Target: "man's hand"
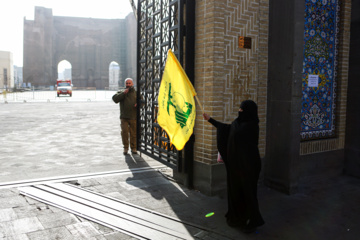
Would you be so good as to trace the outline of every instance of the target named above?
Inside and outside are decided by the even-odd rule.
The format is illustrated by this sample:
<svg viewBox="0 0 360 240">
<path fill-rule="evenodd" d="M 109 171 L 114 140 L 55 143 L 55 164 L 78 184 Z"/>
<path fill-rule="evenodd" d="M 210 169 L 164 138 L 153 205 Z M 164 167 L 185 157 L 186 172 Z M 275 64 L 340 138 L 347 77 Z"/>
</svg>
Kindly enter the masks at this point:
<svg viewBox="0 0 360 240">
<path fill-rule="evenodd" d="M 127 88 L 124 90 L 124 94 L 127 94 L 129 92 L 129 88 Z"/>
</svg>

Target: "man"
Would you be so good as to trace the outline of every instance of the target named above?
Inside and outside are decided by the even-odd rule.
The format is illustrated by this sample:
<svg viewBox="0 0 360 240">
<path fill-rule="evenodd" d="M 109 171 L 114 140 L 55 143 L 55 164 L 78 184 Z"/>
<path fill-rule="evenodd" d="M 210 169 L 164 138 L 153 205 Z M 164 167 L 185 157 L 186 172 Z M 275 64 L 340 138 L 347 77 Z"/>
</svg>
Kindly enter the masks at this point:
<svg viewBox="0 0 360 240">
<path fill-rule="evenodd" d="M 129 145 L 129 133 L 130 135 L 130 146 L 132 154 L 137 154 L 136 145 L 136 106 L 137 108 L 136 99 L 136 91 L 133 85 L 133 79 L 129 78 L 125 78 L 125 82 L 126 90 L 118 91 L 112 98 L 115 103 L 120 103 L 120 112 L 121 130 L 121 134 L 122 140 L 124 147 L 124 155 L 128 155 Z"/>
</svg>

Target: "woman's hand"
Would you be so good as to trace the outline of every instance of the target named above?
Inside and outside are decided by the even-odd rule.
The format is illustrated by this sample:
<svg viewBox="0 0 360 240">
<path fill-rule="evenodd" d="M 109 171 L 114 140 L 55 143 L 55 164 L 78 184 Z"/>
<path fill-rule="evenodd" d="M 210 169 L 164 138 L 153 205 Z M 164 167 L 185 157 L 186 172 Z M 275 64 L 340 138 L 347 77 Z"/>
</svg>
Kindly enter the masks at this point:
<svg viewBox="0 0 360 240">
<path fill-rule="evenodd" d="M 208 121 L 210 118 L 210 117 L 207 113 L 203 113 L 204 120 Z"/>
</svg>

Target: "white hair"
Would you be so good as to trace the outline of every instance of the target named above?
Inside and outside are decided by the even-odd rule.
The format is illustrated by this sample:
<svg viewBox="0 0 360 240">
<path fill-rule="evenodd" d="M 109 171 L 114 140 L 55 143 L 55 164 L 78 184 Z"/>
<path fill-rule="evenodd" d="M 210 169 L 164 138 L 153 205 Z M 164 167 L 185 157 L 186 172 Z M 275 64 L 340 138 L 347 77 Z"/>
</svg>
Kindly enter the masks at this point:
<svg viewBox="0 0 360 240">
<path fill-rule="evenodd" d="M 126 78 L 124 82 L 126 85 L 126 81 L 130 80 L 131 81 L 133 82 L 133 79 L 131 78 Z"/>
</svg>

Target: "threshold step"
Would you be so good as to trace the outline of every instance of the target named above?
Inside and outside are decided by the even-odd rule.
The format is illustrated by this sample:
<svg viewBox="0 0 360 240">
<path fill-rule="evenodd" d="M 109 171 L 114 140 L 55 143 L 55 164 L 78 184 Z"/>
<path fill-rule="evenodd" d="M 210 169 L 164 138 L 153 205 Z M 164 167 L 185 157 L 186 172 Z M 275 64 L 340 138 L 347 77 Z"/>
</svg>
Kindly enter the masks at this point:
<svg viewBox="0 0 360 240">
<path fill-rule="evenodd" d="M 201 227 L 185 223 L 178 219 L 158 213 L 120 200 L 113 198 L 73 185 L 65 183 L 53 183 L 48 184 L 29 186 L 17 188 L 21 194 L 37 200 L 44 203 L 57 207 L 81 217 L 103 225 L 124 233 L 139 239 L 156 239 L 160 240 L 181 239 L 195 239 L 196 233 L 193 237 L 190 232 L 197 233 L 204 231 Z"/>
</svg>

